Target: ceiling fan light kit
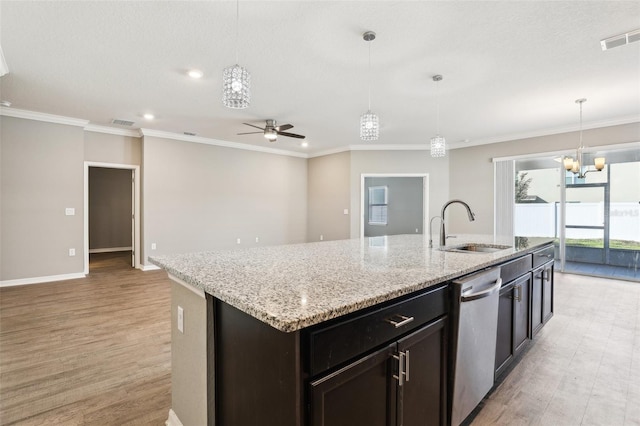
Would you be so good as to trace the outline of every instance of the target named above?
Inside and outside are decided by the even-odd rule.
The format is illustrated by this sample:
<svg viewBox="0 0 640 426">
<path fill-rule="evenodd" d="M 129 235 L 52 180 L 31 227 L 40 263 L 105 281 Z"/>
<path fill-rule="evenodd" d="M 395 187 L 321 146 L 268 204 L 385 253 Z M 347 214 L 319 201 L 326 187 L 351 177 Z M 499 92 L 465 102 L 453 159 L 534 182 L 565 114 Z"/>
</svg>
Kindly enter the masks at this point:
<svg viewBox="0 0 640 426">
<path fill-rule="evenodd" d="M 563 164 L 566 170 L 572 172 L 580 179 L 584 179 L 587 173 L 595 171 L 601 171 L 604 169 L 606 161 L 604 157 L 600 157 L 594 158 L 594 162 L 595 170 L 584 167 L 583 157 L 584 145 L 583 147 L 582 128 L 582 104 L 588 100 L 585 98 L 580 98 L 574 102 L 580 105 L 580 112 L 579 145 L 576 151 L 576 159 L 566 156 L 563 161 Z"/>
<path fill-rule="evenodd" d="M 376 38 L 376 34 L 372 31 L 368 31 L 363 34 L 364 41 L 368 42 L 369 48 L 369 82 L 368 93 L 369 91 L 368 109 L 366 113 L 362 114 L 360 121 L 360 138 L 365 141 L 373 141 L 378 139 L 379 135 L 379 117 L 371 111 L 371 46 L 370 42 Z"/>
<path fill-rule="evenodd" d="M 236 0 L 236 64 L 232 66 L 228 67 L 223 70 L 223 97 L 222 99 L 224 106 L 234 109 L 245 109 L 250 105 L 251 97 L 251 76 L 248 70 L 238 64 L 238 55 L 239 11 L 239 0 Z"/>
<path fill-rule="evenodd" d="M 287 132 L 285 131 L 295 127 L 290 124 L 285 124 L 278 126 L 276 120 L 272 119 L 267 119 L 265 123 L 265 127 L 263 128 L 247 123 L 242 123 L 248 126 L 256 128 L 261 130 L 261 132 L 252 132 L 238 133 L 238 135 L 242 135 L 263 133 L 264 137 L 271 142 L 276 142 L 278 135 L 300 139 L 305 139 L 305 136 L 297 134 Z"/>
</svg>

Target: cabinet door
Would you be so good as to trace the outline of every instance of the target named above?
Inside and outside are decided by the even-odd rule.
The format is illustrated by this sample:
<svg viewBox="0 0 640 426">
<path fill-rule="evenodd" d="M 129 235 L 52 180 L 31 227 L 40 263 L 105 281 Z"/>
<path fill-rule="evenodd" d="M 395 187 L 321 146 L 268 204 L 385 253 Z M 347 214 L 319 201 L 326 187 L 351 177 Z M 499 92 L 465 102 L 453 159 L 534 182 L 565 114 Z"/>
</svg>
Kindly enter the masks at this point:
<svg viewBox="0 0 640 426">
<path fill-rule="evenodd" d="M 542 285 L 542 312 L 543 322 L 546 323 L 553 315 L 554 286 L 554 266 L 553 261 L 544 266 Z"/>
<path fill-rule="evenodd" d="M 515 280 L 513 294 L 514 302 L 513 344 L 514 342 L 513 354 L 516 355 L 528 342 L 530 335 L 530 312 L 531 274 L 527 274 Z"/>
<path fill-rule="evenodd" d="M 544 267 L 541 267 L 534 270 L 532 274 L 531 301 L 531 336 L 534 337 L 541 328 L 543 324 L 542 304 L 543 294 L 543 281 Z"/>
<path fill-rule="evenodd" d="M 398 387 L 397 418 L 397 424 L 401 426 L 424 426 L 431 425 L 438 426 L 446 424 L 446 383 L 447 367 L 446 341 L 447 335 L 446 316 L 398 341 L 398 352 L 406 355 L 406 381 Z"/>
<path fill-rule="evenodd" d="M 498 319 L 496 349 L 496 354 L 495 371 L 496 377 L 500 375 L 509 362 L 512 357 L 513 351 L 513 283 L 509 283 L 501 288 L 499 298 Z"/>
<path fill-rule="evenodd" d="M 312 382 L 310 386 L 310 424 L 314 426 L 395 426 L 396 386 L 396 379 L 392 378 L 395 373 L 393 365 L 398 364 L 392 362 L 396 347 L 394 343 L 355 362 L 329 375 Z"/>
</svg>

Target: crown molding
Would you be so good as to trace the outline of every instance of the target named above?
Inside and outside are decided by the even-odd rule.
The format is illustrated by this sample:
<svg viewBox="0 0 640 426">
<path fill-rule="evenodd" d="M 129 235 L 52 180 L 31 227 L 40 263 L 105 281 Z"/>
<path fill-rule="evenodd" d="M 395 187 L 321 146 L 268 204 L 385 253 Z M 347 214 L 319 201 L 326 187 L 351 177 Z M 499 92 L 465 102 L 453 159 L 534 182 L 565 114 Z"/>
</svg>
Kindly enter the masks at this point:
<svg viewBox="0 0 640 426">
<path fill-rule="evenodd" d="M 168 139 L 217 146 L 252 151 L 302 158 L 309 158 L 309 154 L 280 149 L 265 147 L 251 145 L 208 138 L 203 137 L 186 135 L 163 131 L 141 128 L 141 135 Z"/>
<path fill-rule="evenodd" d="M 109 134 L 116 135 L 132 137 L 141 138 L 142 136 L 140 130 L 136 129 L 124 129 L 105 126 L 93 124 L 89 124 L 84 127 L 84 131 L 92 132 Z"/>
<path fill-rule="evenodd" d="M 580 125 L 576 125 L 553 128 L 521 133 L 512 134 L 495 137 L 472 140 L 468 142 L 451 143 L 448 149 L 458 149 L 475 146 L 519 140 L 552 135 L 580 131 Z M 627 124 L 640 123 L 638 116 L 627 116 L 615 119 L 583 124 L 582 130 L 589 130 Z"/>
<path fill-rule="evenodd" d="M 10 107 L 0 107 L 0 115 L 5 116 L 53 123 L 73 126 L 84 127 L 88 125 L 90 121 L 80 119 L 56 115 L 44 113 L 18 109 Z"/>
</svg>

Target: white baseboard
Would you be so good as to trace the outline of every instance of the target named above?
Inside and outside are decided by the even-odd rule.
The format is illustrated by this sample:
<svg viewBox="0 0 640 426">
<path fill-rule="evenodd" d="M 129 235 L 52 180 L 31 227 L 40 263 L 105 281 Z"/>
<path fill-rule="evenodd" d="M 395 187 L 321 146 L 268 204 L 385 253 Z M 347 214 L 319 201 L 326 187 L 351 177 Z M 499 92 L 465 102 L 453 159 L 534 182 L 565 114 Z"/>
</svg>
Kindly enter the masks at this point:
<svg viewBox="0 0 640 426">
<path fill-rule="evenodd" d="M 83 273 L 73 273 L 71 274 L 66 274 L 50 276 L 35 277 L 31 278 L 20 279 L 6 280 L 0 281 L 0 287 L 6 287 L 24 285 L 44 283 L 51 282 L 67 280 L 83 278 L 87 276 Z"/>
<path fill-rule="evenodd" d="M 117 247 L 107 248 L 89 249 L 89 254 L 96 253 L 103 253 L 114 252 L 127 251 L 131 251 L 132 247 L 130 246 L 128 247 Z"/>
<path fill-rule="evenodd" d="M 183 425 L 177 416 L 175 412 L 171 409 L 170 408 L 167 421 L 165 423 L 166 426 L 183 426 Z"/>
<path fill-rule="evenodd" d="M 140 265 L 140 268 L 141 270 L 146 272 L 147 271 L 160 270 L 161 268 L 155 265 L 151 265 Z"/>
</svg>

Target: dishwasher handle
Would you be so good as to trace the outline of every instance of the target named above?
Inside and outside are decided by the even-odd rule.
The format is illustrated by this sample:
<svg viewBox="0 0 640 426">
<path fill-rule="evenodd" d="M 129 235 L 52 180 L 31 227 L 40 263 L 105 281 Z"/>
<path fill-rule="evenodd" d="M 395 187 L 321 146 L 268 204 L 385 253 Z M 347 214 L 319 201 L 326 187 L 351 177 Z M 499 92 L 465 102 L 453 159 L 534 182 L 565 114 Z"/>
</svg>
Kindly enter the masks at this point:
<svg viewBox="0 0 640 426">
<path fill-rule="evenodd" d="M 499 290 L 502 284 L 502 279 L 498 277 L 494 284 L 490 287 L 484 290 L 477 292 L 466 293 L 461 296 L 461 301 L 466 302 L 476 300 L 487 297 Z"/>
</svg>

